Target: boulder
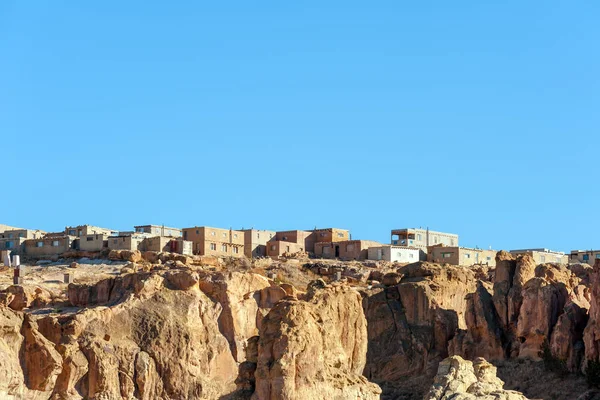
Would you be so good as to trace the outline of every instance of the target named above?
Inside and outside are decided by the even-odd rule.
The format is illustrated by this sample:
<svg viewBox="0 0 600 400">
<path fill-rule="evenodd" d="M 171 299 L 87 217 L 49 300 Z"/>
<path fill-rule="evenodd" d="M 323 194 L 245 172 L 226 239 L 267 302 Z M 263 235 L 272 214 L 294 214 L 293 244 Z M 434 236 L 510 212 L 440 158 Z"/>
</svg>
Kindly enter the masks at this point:
<svg viewBox="0 0 600 400">
<path fill-rule="evenodd" d="M 453 356 L 446 359 L 439 364 L 438 371 L 433 384 L 430 390 L 424 398 L 426 400 L 468 400 L 485 399 L 508 400 L 527 400 L 527 398 L 518 392 L 503 389 L 504 383 L 496 375 L 496 367 L 486 361 L 482 358 L 478 358 L 473 362 L 465 360 L 458 356 Z"/>
</svg>

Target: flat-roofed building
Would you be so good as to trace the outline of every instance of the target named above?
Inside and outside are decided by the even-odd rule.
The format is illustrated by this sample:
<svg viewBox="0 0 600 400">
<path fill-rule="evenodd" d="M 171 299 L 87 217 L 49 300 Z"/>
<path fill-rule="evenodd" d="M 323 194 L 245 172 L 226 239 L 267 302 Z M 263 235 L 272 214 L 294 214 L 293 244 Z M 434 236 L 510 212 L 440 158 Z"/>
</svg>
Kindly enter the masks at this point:
<svg viewBox="0 0 600 400">
<path fill-rule="evenodd" d="M 183 229 L 183 239 L 193 242 L 193 250 L 194 254 L 203 255 L 211 255 L 219 257 L 240 257 L 244 256 L 244 250 L 245 236 L 244 232 L 236 230 L 216 228 L 203 226 L 204 227 L 192 227 Z"/>
<path fill-rule="evenodd" d="M 600 260 L 600 250 L 572 250 L 569 256 L 569 263 L 585 263 L 593 266 L 595 264 L 596 260 Z"/>
<path fill-rule="evenodd" d="M 275 231 L 252 229 L 243 229 L 241 230 L 244 234 L 244 253 L 246 257 L 250 258 L 263 257 L 267 256 L 267 243 L 276 235 Z"/>
<path fill-rule="evenodd" d="M 275 258 L 288 255 L 292 255 L 306 252 L 302 245 L 296 243 L 284 241 L 269 241 L 266 246 L 267 256 Z"/>
<path fill-rule="evenodd" d="M 453 246 L 436 245 L 428 247 L 427 260 L 430 262 L 441 264 L 447 264 L 461 266 L 467 266 L 480 265 L 495 266 L 496 264 L 495 258 L 497 253 L 497 250 L 491 250 Z"/>
<path fill-rule="evenodd" d="M 103 249 L 108 247 L 108 238 L 112 236 L 105 234 L 87 234 L 89 235 L 84 235 L 79 238 L 79 250 L 93 252 L 102 251 Z"/>
<path fill-rule="evenodd" d="M 193 242 L 184 240 L 182 238 L 178 238 L 159 236 L 152 236 L 144 239 L 140 248 L 144 251 L 165 252 L 178 253 L 188 255 L 192 255 Z"/>
<path fill-rule="evenodd" d="M 368 251 L 369 247 L 378 247 L 382 245 L 381 243 L 367 240 L 346 240 L 348 241 L 334 242 L 320 242 L 315 244 L 314 251 L 315 256 L 318 257 L 330 259 L 339 259 L 344 261 L 359 260 L 364 260 L 368 259 Z"/>
<path fill-rule="evenodd" d="M 23 255 L 25 251 L 24 244 L 25 240 L 30 239 L 36 239 L 44 237 L 46 232 L 40 230 L 22 229 L 16 228 L 18 229 L 10 229 L 0 233 L 0 250 L 4 250 L 8 251 L 13 255 Z"/>
<path fill-rule="evenodd" d="M 28 239 L 24 241 L 24 252 L 27 257 L 42 257 L 60 255 L 73 249 L 73 243 L 76 237 L 65 235 L 61 236 L 53 236 L 35 239 Z"/>
<path fill-rule="evenodd" d="M 553 251 L 548 249 L 542 248 L 534 248 L 532 249 L 527 249 L 511 250 L 510 253 L 518 255 L 526 254 L 530 254 L 533 258 L 536 264 L 552 263 L 565 264 L 569 263 L 569 256 L 563 252 Z"/>
<path fill-rule="evenodd" d="M 101 234 L 109 236 L 111 235 L 115 235 L 119 232 L 107 228 L 103 228 L 86 224 L 86 225 L 73 226 L 69 226 L 65 227 L 64 234 L 71 236 L 81 237 L 90 235 Z"/>
<path fill-rule="evenodd" d="M 390 262 L 409 263 L 420 261 L 420 249 L 402 246 L 382 245 L 383 246 L 368 247 L 368 260 L 381 260 Z"/>
<path fill-rule="evenodd" d="M 426 252 L 428 247 L 440 244 L 448 246 L 459 246 L 459 236 L 456 234 L 434 231 L 427 229 L 406 228 L 402 229 L 395 229 L 391 231 L 391 244 L 397 246 L 415 247 L 421 249 Z"/>
<path fill-rule="evenodd" d="M 182 237 L 182 232 L 183 230 L 179 228 L 167 227 L 163 225 L 143 225 L 139 226 L 134 227 L 136 233 L 146 233 L 150 234 L 154 236 L 177 237 Z"/>
<path fill-rule="evenodd" d="M 107 245 L 109 249 L 114 250 L 124 250 L 133 251 L 138 250 L 143 251 L 142 242 L 149 236 L 142 234 L 136 234 L 134 233 L 108 237 L 107 241 Z"/>
</svg>

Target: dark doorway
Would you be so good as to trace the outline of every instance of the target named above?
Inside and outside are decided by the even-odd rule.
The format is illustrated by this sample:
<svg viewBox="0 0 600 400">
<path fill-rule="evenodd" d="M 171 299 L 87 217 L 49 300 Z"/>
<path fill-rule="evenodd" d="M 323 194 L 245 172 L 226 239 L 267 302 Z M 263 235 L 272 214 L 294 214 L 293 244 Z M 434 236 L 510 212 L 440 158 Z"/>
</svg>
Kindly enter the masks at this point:
<svg viewBox="0 0 600 400">
<path fill-rule="evenodd" d="M 340 250 L 339 245 L 336 245 L 335 248 L 335 257 L 338 258 L 339 258 L 340 254 Z"/>
</svg>

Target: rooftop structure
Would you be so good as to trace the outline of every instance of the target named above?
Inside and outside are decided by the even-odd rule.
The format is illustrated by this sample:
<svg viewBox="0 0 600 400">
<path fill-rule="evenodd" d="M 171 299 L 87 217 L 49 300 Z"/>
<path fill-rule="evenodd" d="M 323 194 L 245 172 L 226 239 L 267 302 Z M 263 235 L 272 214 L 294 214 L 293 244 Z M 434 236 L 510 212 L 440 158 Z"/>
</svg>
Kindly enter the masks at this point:
<svg viewBox="0 0 600 400">
<path fill-rule="evenodd" d="M 136 233 L 147 233 L 152 234 L 156 236 L 177 237 L 182 237 L 182 229 L 177 228 L 167 227 L 163 225 L 142 225 L 140 226 L 135 226 L 134 228 Z"/>
<path fill-rule="evenodd" d="M 459 236 L 456 234 L 433 231 L 428 229 L 416 228 L 404 228 L 402 229 L 395 229 L 391 231 L 391 244 L 398 246 L 406 246 L 418 248 L 426 252 L 428 247 L 440 244 L 448 246 L 459 246 Z"/>
</svg>

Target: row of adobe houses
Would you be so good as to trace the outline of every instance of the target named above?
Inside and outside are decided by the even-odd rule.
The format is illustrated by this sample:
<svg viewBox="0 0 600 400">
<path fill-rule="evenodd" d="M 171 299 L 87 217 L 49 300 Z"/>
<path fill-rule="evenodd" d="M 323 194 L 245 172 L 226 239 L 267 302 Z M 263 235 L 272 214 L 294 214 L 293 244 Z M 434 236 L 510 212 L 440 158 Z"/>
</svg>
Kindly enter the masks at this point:
<svg viewBox="0 0 600 400">
<path fill-rule="evenodd" d="M 252 229 L 225 229 L 202 226 L 181 229 L 159 225 L 136 225 L 133 230 L 124 232 L 90 225 L 68 226 L 63 231 L 50 233 L 39 230 L 16 228 L 0 224 L 0 249 L 5 253 L 33 258 L 55 257 L 71 251 L 98 252 L 105 250 L 131 250 L 165 252 L 223 257 L 270 257 L 274 258 L 304 254 L 319 258 L 349 260 L 380 260 L 405 263 L 425 260 L 438 263 L 469 266 L 479 264 L 494 266 L 496 250 L 464 247 L 459 246 L 459 236 L 455 234 L 414 228 L 395 229 L 391 231 L 390 243 L 384 244 L 369 240 L 352 240 L 349 230 L 334 228 L 303 230 L 276 231 Z M 561 263 L 576 262 L 594 264 L 595 259 L 600 259 L 600 250 L 574 250 L 570 254 L 546 249 L 510 250 L 516 254 L 530 253 L 537 263 Z"/>
</svg>

